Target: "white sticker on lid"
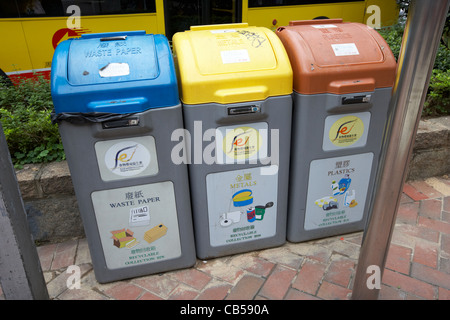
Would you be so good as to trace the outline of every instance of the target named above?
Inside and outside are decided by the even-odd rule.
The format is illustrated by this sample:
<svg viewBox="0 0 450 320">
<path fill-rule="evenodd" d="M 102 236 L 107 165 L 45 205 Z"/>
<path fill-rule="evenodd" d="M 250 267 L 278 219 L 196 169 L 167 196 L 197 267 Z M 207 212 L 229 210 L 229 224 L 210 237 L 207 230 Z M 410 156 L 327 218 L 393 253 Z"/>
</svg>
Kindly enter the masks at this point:
<svg viewBox="0 0 450 320">
<path fill-rule="evenodd" d="M 239 50 L 235 50 L 221 51 L 221 56 L 223 64 L 236 63 L 250 62 L 250 58 L 247 50 L 245 49 L 241 49 Z"/>
<path fill-rule="evenodd" d="M 211 30 L 210 32 L 214 34 L 225 33 L 229 33 L 236 32 L 236 30 L 234 29 L 220 29 L 218 30 Z"/>
<path fill-rule="evenodd" d="M 101 77 L 109 77 L 120 76 L 129 75 L 130 73 L 130 69 L 128 64 L 126 63 L 110 63 L 100 69 L 99 73 Z"/>
<path fill-rule="evenodd" d="M 323 25 L 312 25 L 312 27 L 319 29 L 335 28 L 337 28 L 337 26 L 335 25 L 329 24 L 325 24 Z"/>
<path fill-rule="evenodd" d="M 356 43 L 346 43 L 344 44 L 331 44 L 332 48 L 334 52 L 335 56 L 344 56 L 355 55 L 359 55 L 359 52 L 355 44 Z"/>
</svg>

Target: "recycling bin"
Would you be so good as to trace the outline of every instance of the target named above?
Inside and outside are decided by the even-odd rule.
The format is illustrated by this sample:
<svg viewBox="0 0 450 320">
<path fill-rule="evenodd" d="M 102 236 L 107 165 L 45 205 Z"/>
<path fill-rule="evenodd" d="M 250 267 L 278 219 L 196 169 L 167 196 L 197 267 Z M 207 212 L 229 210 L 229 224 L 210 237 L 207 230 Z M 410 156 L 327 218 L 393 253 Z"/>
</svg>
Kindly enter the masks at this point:
<svg viewBox="0 0 450 320">
<path fill-rule="evenodd" d="M 395 76 L 396 61 L 388 45 L 376 30 L 360 23 L 345 23 L 340 19 L 301 21 L 290 22 L 289 26 L 278 28 L 276 33 L 287 50 L 294 73 L 293 87 L 294 97 L 288 220 L 287 239 L 292 242 L 297 242 L 363 230 L 368 217 L 387 117 L 388 108 Z"/>
<path fill-rule="evenodd" d="M 96 278 L 100 282 L 107 282 L 193 266 L 196 260 L 189 190 L 187 164 L 174 164 L 171 160 L 172 143 L 170 137 L 173 131 L 184 127 L 172 54 L 167 40 L 164 36 L 148 34 L 142 31 L 119 33 L 89 34 L 62 42 L 55 51 L 52 63 L 51 88 L 54 105 L 53 120 L 58 124 L 79 208 L 90 250 Z"/>
<path fill-rule="evenodd" d="M 289 149 L 292 109 L 292 70 L 286 53 L 280 41 L 272 31 L 261 27 L 249 27 L 246 23 L 223 25 L 195 26 L 186 31 L 177 33 L 173 36 L 173 47 L 176 70 L 178 74 L 180 98 L 182 102 L 185 125 L 190 142 L 185 161 L 188 163 L 197 257 L 205 259 L 282 245 L 286 240 L 287 201 L 289 165 Z"/>
</svg>

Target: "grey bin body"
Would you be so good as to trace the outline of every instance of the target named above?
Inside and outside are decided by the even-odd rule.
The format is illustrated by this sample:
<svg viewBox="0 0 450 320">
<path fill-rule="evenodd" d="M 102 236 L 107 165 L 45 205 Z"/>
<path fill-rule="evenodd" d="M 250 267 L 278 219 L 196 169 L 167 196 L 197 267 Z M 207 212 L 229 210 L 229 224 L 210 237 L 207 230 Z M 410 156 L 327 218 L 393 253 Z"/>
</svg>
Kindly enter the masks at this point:
<svg viewBox="0 0 450 320">
<path fill-rule="evenodd" d="M 187 31 L 176 33 L 173 38 L 174 59 L 179 81 L 179 90 L 183 108 L 184 123 L 190 139 L 188 154 L 191 197 L 197 257 L 206 259 L 283 245 L 286 239 L 287 202 L 292 106 L 292 71 L 287 54 L 280 41 L 270 29 L 259 27 L 249 27 L 246 23 L 223 25 L 196 26 Z"/>
<path fill-rule="evenodd" d="M 192 153 L 189 173 L 197 257 L 204 259 L 278 246 L 286 243 L 286 229 L 289 171 L 289 163 L 292 104 L 292 96 L 270 97 L 264 101 L 230 104 L 183 105 L 185 127 L 189 132 L 195 133 L 195 121 L 202 121 L 202 137 L 209 128 L 221 128 L 245 127 L 264 128 L 268 132 L 267 148 L 267 157 L 262 158 L 252 165 L 248 159 L 246 164 L 231 163 L 195 164 Z M 230 108 L 250 105 L 260 107 L 260 112 L 255 114 L 227 115 Z M 271 202 L 273 206 L 264 209 L 264 216 L 260 221 L 248 219 L 247 209 L 265 205 Z M 253 199 L 251 203 L 240 205 L 233 201 L 233 194 L 243 190 L 251 190 Z M 274 149 L 273 143 L 280 139 L 278 163 L 273 155 Z M 271 129 L 276 129 L 280 133 L 277 140 L 270 138 Z M 211 143 L 205 139 L 202 143 L 202 150 L 206 150 Z M 195 152 L 193 137 L 191 151 Z M 268 170 L 266 175 L 261 169 Z"/>
<path fill-rule="evenodd" d="M 108 282 L 189 267 L 196 262 L 190 201 L 187 165 L 174 165 L 170 160 L 171 153 L 170 136 L 175 129 L 182 128 L 183 124 L 181 105 L 168 108 L 154 109 L 129 116 L 134 119 L 139 118 L 140 126 L 109 129 L 104 129 L 101 122 L 82 126 L 64 122 L 60 122 L 60 131 L 68 162 L 80 212 L 88 241 L 96 277 L 99 282 Z M 153 161 L 157 159 L 157 173 L 152 173 L 147 176 L 126 178 L 106 181 L 102 179 L 101 170 L 107 171 L 104 162 L 108 149 L 119 143 L 130 145 L 138 144 L 155 151 L 151 156 Z M 137 244 L 129 248 L 116 244 L 111 232 L 123 230 L 126 237 L 134 237 Z M 158 243 L 146 237 L 146 232 L 162 224 L 168 229 L 159 232 L 152 230 L 156 237 L 161 236 Z M 129 236 L 127 230 L 134 232 Z"/>
<path fill-rule="evenodd" d="M 277 28 L 276 33 L 286 48 L 294 73 L 294 96 L 293 119 L 287 236 L 288 241 L 297 242 L 363 230 L 369 217 L 375 182 L 388 114 L 388 110 L 395 77 L 396 61 L 388 45 L 376 30 L 359 23 L 345 23 L 340 18 L 308 21 L 290 21 L 289 26 Z"/>
<path fill-rule="evenodd" d="M 287 231 L 287 240 L 294 242 L 298 242 L 364 230 L 369 214 L 369 206 L 372 198 L 376 172 L 378 165 L 390 98 L 391 88 L 383 88 L 370 92 L 341 95 L 328 94 L 306 95 L 294 93 L 293 132 L 293 142 L 291 152 L 291 162 L 289 206 L 289 211 Z M 340 119 L 351 121 L 353 116 L 363 120 L 366 125 L 370 123 L 366 137 L 367 141 L 358 147 L 341 149 L 333 148 L 332 144 L 325 146 L 333 150 L 324 151 L 324 144 L 331 129 L 331 125 Z M 342 105 L 342 97 L 370 96 L 370 102 L 347 105 Z M 350 207 L 352 200 L 356 202 L 355 206 Z M 347 174 L 351 182 L 345 180 Z M 344 179 L 340 187 L 339 182 Z M 341 188 L 345 190 L 337 191 Z"/>
</svg>

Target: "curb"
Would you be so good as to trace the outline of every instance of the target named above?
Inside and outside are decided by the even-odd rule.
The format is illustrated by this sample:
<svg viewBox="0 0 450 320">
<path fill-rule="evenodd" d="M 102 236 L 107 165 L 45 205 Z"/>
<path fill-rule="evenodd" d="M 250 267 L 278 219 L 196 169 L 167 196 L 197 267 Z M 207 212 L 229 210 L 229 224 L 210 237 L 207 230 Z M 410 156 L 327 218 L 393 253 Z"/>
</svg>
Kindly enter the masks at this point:
<svg viewBox="0 0 450 320">
<path fill-rule="evenodd" d="M 450 116 L 446 116 L 444 117 L 436 118 L 420 121 L 416 137 L 412 156 L 410 160 L 409 171 L 407 178 L 407 180 L 416 180 L 423 179 L 435 176 L 441 176 L 450 173 Z"/>
</svg>

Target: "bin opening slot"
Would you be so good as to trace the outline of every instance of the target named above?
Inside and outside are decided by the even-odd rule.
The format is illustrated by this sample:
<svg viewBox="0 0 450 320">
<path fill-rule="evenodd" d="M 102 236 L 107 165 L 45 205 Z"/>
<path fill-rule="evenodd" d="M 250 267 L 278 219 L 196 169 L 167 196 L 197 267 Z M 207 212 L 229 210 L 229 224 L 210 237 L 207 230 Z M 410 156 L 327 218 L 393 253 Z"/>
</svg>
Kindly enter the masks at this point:
<svg viewBox="0 0 450 320">
<path fill-rule="evenodd" d="M 138 117 L 134 117 L 132 118 L 122 119 L 104 122 L 102 124 L 103 129 L 117 128 L 122 127 L 136 126 L 139 125 L 139 119 Z"/>
<path fill-rule="evenodd" d="M 361 103 L 370 103 L 371 97 L 371 95 L 360 95 L 356 96 L 348 97 L 343 97 L 342 100 L 342 105 L 354 104 Z"/>
<path fill-rule="evenodd" d="M 127 38 L 127 36 L 125 35 L 123 36 L 116 36 L 106 37 L 100 38 L 100 41 L 111 41 L 126 40 Z"/>
<path fill-rule="evenodd" d="M 232 115 L 249 114 L 253 113 L 260 112 L 260 107 L 259 107 L 255 105 L 250 105 L 248 106 L 232 107 L 228 108 L 228 115 Z"/>
</svg>

